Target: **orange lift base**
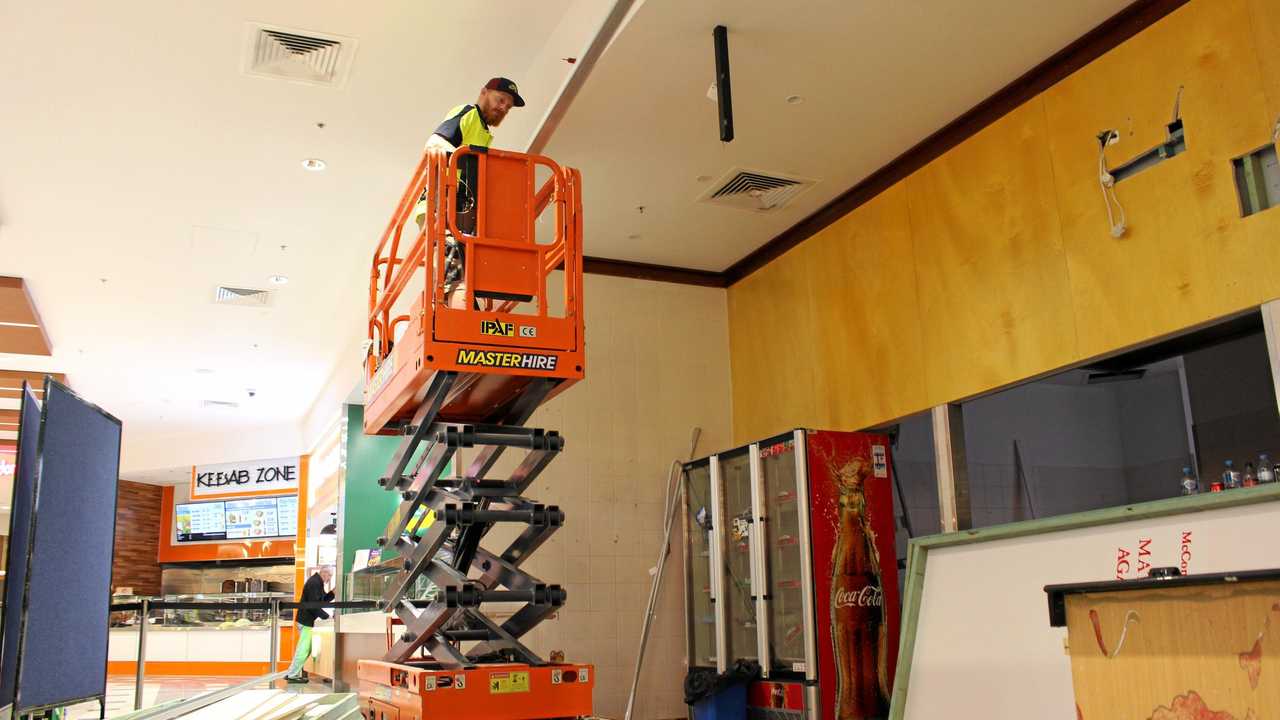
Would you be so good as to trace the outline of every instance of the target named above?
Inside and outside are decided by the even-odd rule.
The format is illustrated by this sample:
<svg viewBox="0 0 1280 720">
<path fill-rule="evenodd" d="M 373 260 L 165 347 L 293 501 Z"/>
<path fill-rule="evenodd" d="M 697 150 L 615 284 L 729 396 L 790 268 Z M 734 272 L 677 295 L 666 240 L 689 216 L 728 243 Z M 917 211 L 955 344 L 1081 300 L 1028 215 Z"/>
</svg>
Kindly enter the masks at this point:
<svg viewBox="0 0 1280 720">
<path fill-rule="evenodd" d="M 532 720 L 588 717 L 592 715 L 592 696 L 594 684 L 594 669 L 592 665 L 559 664 L 536 666 L 521 664 L 488 664 L 472 669 L 444 669 L 435 663 L 398 664 L 375 660 L 359 660 L 357 667 L 361 710 L 365 720 Z"/>
</svg>

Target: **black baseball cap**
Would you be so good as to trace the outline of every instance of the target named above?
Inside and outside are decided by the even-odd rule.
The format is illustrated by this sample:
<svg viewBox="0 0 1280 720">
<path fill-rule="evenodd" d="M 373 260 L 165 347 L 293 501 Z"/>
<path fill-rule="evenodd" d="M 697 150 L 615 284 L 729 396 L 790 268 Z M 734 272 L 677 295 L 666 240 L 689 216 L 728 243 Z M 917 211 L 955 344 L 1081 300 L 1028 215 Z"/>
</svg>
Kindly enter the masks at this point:
<svg viewBox="0 0 1280 720">
<path fill-rule="evenodd" d="M 487 82 L 484 89 L 497 90 L 510 94 L 514 100 L 514 106 L 519 107 L 525 106 L 525 100 L 519 95 L 517 86 L 512 80 L 502 77 L 496 77 Z"/>
</svg>

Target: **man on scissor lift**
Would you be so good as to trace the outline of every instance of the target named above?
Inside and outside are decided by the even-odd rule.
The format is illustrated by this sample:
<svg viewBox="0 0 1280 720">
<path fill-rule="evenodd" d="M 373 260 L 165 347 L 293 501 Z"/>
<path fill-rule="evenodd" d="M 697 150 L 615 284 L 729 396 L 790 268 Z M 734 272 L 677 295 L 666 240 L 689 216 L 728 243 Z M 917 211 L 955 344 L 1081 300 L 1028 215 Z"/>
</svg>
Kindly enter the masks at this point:
<svg viewBox="0 0 1280 720">
<path fill-rule="evenodd" d="M 493 138 L 491 129 L 499 126 L 512 107 L 522 107 L 526 104 L 512 80 L 497 76 L 485 83 L 475 104 L 457 106 L 450 110 L 445 119 L 428 139 L 425 150 L 447 155 L 459 147 L 466 145 L 488 148 Z M 469 233 L 474 232 L 476 212 L 470 190 L 476 183 L 476 163 L 474 158 L 465 158 L 460 171 L 461 190 L 458 194 L 458 224 L 460 232 Z M 425 214 L 425 197 L 420 202 L 419 218 Z"/>
<path fill-rule="evenodd" d="M 491 129 L 499 126 L 512 107 L 524 107 L 525 101 L 519 94 L 516 84 L 508 78 L 496 77 L 486 82 L 474 104 L 457 106 L 449 111 L 445 119 L 428 139 L 425 150 L 446 155 L 463 146 L 489 147 L 493 137 Z M 457 228 L 462 233 L 475 234 L 477 213 L 472 189 L 477 183 L 478 163 L 475 157 L 463 157 L 459 169 L 459 191 L 457 195 Z M 454 306 L 453 297 L 459 289 L 458 284 L 462 277 L 462 264 L 464 260 L 461 248 L 450 238 L 447 242 L 447 258 L 446 281 L 450 283 L 450 305 Z M 426 194 L 419 199 L 415 214 L 415 219 L 421 227 L 426 211 Z"/>
</svg>

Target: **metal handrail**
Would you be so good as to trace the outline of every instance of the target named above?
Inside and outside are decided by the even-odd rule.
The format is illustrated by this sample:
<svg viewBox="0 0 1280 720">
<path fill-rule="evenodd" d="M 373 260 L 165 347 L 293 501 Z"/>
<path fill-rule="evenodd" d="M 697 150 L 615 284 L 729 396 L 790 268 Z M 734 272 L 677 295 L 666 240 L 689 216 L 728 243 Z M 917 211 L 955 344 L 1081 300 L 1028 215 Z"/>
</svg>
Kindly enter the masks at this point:
<svg viewBox="0 0 1280 720">
<path fill-rule="evenodd" d="M 230 610 L 269 610 L 271 618 L 271 631 L 268 667 L 273 672 L 235 687 L 241 690 L 263 682 L 273 681 L 284 676 L 284 672 L 274 672 L 278 665 L 280 611 L 302 609 L 333 609 L 374 610 L 379 607 L 376 601 L 286 601 L 275 599 L 269 601 L 239 602 L 232 600 L 210 601 L 155 601 L 145 598 L 138 602 L 116 603 L 109 606 L 111 612 L 139 612 L 138 654 L 136 664 L 134 710 L 142 709 L 145 674 L 147 630 L 150 624 L 147 619 L 152 611 L 161 610 L 213 609 Z M 185 707 L 184 713 L 194 710 L 205 705 Z M 216 698 L 207 704 L 227 696 L 215 692 Z M 155 720 L 171 716 L 165 715 L 156 715 Z"/>
<path fill-rule="evenodd" d="M 378 609 L 377 601 L 285 601 L 271 602 L 267 601 L 249 602 L 223 601 L 165 601 L 147 599 L 149 610 L 186 609 L 260 610 L 277 607 L 282 610 L 303 609 Z M 138 611 L 142 606 L 142 601 L 109 605 L 112 612 Z"/>
<path fill-rule="evenodd" d="M 464 235 L 457 230 L 455 195 L 458 191 L 458 163 L 463 157 L 477 156 L 478 177 L 483 177 L 487 153 L 465 146 L 447 158 L 436 152 L 424 153 L 377 245 L 371 266 L 368 323 L 369 350 L 365 369 L 370 379 L 389 352 L 397 324 L 414 320 L 405 314 L 391 318 L 392 309 L 417 272 L 426 268 L 429 259 L 432 266 L 422 300 L 425 314 L 430 304 L 444 305 L 445 239 L 447 233 L 464 246 L 464 256 L 478 242 L 489 245 L 503 245 L 503 241 L 484 238 L 484 216 L 478 217 L 476 235 Z M 563 168 L 546 156 L 524 155 L 532 165 L 547 167 L 551 175 L 533 194 L 532 213 L 529 217 L 530 241 L 519 245 L 534 245 L 537 254 L 539 315 L 546 316 L 546 281 L 551 272 L 563 266 L 569 279 L 580 265 L 581 219 L 577 212 L 582 177 L 576 169 Z M 556 208 L 555 238 L 552 243 L 540 244 L 532 242 L 533 221 L 554 201 Z M 427 199 L 422 225 L 408 248 L 401 255 L 401 236 L 420 198 Z M 466 308 L 474 301 L 473 267 L 466 265 Z M 581 291 L 577 283 L 566 280 L 566 305 L 573 307 Z M 482 181 L 475 190 L 476 205 L 484 207 L 486 189 Z M 499 313 L 512 310 L 517 303 L 507 301 L 498 306 Z M 515 156 L 523 154 L 490 151 L 495 155 Z"/>
</svg>

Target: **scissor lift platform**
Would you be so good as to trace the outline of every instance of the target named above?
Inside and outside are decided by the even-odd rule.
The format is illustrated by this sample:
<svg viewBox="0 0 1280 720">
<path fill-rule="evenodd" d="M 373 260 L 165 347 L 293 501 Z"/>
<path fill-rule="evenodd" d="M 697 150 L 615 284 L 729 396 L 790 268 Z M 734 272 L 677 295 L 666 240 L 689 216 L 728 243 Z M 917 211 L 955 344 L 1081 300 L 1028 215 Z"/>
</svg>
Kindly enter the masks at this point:
<svg viewBox="0 0 1280 720">
<path fill-rule="evenodd" d="M 584 377 L 580 174 L 539 156 L 463 148 L 447 159 L 430 153 L 423 158 L 375 254 L 371 278 L 365 421 L 366 434 L 395 434 L 403 438 L 378 484 L 401 499 L 382 536 L 383 560 L 367 571 L 387 575 L 380 604 L 404 629 L 390 636 L 385 657 L 358 661 L 360 705 L 368 720 L 434 720 L 438 718 L 519 720 L 590 716 L 594 672 L 590 665 L 546 662 L 519 639 L 562 607 L 567 593 L 522 570 L 523 563 L 565 522 L 562 510 L 525 498 L 524 493 L 565 445 L 558 433 L 524 426 L 538 406 Z M 477 158 L 475 233 L 458 232 L 458 162 L 465 157 Z M 498 522 L 525 526 L 514 540 L 493 552 L 480 543 Z M 420 197 L 427 205 L 419 234 L 403 253 L 398 242 Z M 508 449 L 526 452 L 509 477 L 488 477 L 499 457 Z M 476 449 L 460 477 L 444 478 L 444 470 L 463 448 Z M 519 608 L 500 624 L 483 613 L 485 603 L 516 603 Z M 553 237 L 548 243 L 535 242 L 535 219 L 546 210 Z M 547 280 L 561 270 L 562 300 L 552 311 Z M 425 577 L 429 591 L 425 598 L 412 593 Z M 548 178 L 535 187 L 539 167 Z M 412 304 L 400 300 L 414 286 Z"/>
<path fill-rule="evenodd" d="M 501 417 L 535 379 L 556 379 L 552 397 L 584 377 L 585 355 L 583 337 L 580 173 L 540 156 L 463 147 L 447 160 L 435 154 L 425 154 L 374 255 L 371 279 L 365 397 L 365 433 L 394 434 L 418 409 L 435 372 L 458 372 L 460 377 L 438 411 L 438 420 L 448 422 L 486 422 Z M 477 211 L 473 236 L 457 230 L 458 163 L 468 157 L 476 158 L 479 179 L 473 193 Z M 421 230 L 406 251 L 399 240 L 422 207 L 417 198 L 427 199 Z M 451 251 L 465 258 L 460 277 L 449 280 Z M 409 287 L 418 287 L 408 312 L 395 314 Z M 548 293 L 548 281 L 561 269 L 559 299 Z M 534 229 L 549 237 L 550 242 L 538 242 Z M 539 173 L 548 176 L 541 186 L 534 186 Z"/>
</svg>

